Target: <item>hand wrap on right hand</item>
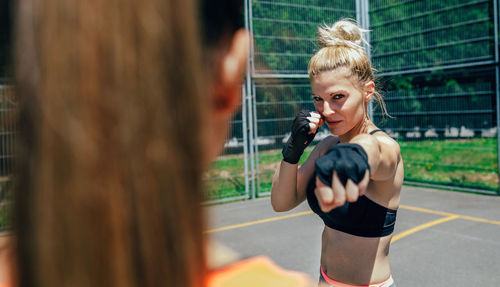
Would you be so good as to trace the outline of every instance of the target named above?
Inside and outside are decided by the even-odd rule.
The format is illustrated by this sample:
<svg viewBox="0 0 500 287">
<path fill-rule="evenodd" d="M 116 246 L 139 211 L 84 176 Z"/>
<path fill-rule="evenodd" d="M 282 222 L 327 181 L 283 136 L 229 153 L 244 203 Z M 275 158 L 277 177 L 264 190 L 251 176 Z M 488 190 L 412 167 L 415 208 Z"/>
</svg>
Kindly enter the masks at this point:
<svg viewBox="0 0 500 287">
<path fill-rule="evenodd" d="M 309 135 L 310 127 L 309 125 L 310 121 L 306 118 L 310 116 L 310 112 L 305 110 L 300 110 L 297 114 L 293 122 L 291 130 L 291 134 L 287 142 L 284 146 L 282 152 L 284 161 L 293 164 L 297 164 L 305 148 L 311 143 L 315 136 L 315 133 Z"/>
<path fill-rule="evenodd" d="M 315 173 L 324 184 L 331 186 L 332 184 L 333 171 L 337 171 L 337 175 L 343 186 L 345 186 L 348 179 L 350 179 L 357 184 L 365 177 L 366 170 L 370 170 L 368 163 L 368 158 L 364 149 L 359 144 L 345 143 L 341 143 L 334 146 L 323 156 L 317 159 L 315 165 Z"/>
</svg>

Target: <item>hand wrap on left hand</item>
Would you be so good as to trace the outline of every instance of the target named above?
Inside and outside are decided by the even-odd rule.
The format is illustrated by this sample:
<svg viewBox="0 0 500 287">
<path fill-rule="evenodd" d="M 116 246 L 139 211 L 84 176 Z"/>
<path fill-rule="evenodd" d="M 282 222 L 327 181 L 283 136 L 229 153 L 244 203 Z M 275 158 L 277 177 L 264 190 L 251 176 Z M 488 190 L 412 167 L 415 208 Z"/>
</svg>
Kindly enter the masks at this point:
<svg viewBox="0 0 500 287">
<path fill-rule="evenodd" d="M 332 184 L 333 171 L 337 171 L 337 175 L 343 186 L 345 186 L 348 179 L 350 179 L 357 184 L 365 177 L 366 170 L 370 170 L 368 163 L 368 158 L 364 149 L 359 144 L 345 143 L 341 143 L 334 146 L 323 156 L 317 159 L 315 165 L 315 173 L 324 184 L 331 186 Z"/>
<path fill-rule="evenodd" d="M 309 134 L 310 130 L 309 121 L 308 117 L 311 116 L 311 112 L 306 110 L 300 110 L 297 114 L 292 124 L 291 134 L 287 142 L 284 146 L 282 152 L 284 162 L 285 161 L 292 164 L 297 164 L 306 147 L 312 142 L 314 138 L 317 131 L 315 133 Z"/>
</svg>

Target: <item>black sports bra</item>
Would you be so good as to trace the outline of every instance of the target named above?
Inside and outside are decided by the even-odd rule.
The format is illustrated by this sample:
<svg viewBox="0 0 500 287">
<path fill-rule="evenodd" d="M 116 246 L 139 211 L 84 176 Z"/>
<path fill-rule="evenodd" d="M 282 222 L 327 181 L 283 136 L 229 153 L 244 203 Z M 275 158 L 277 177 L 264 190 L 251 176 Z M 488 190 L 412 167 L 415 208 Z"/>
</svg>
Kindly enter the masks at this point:
<svg viewBox="0 0 500 287">
<path fill-rule="evenodd" d="M 368 133 L 371 135 L 372 135 L 377 132 L 384 132 L 380 129 L 374 129 L 376 130 L 372 130 L 372 131 Z"/>
<path fill-rule="evenodd" d="M 314 192 L 316 186 L 315 181 L 315 174 L 308 184 L 307 193 L 307 200 L 311 209 L 322 218 L 326 226 L 331 228 L 337 230 L 350 234 L 363 237 L 382 237 L 393 233 L 396 219 L 397 210 L 390 209 L 380 205 L 365 196 L 360 196 L 356 202 L 347 202 L 342 206 L 336 208 L 327 213 L 323 212 L 320 207 Z M 369 133 L 372 134 L 382 130 L 375 130 Z"/>
</svg>

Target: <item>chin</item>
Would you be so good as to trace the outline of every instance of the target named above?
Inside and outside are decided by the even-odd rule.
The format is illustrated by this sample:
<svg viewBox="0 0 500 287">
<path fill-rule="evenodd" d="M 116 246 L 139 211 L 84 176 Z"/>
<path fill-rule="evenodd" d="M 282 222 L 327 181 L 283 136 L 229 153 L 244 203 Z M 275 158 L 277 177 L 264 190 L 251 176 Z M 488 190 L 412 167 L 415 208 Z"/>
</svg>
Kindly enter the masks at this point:
<svg viewBox="0 0 500 287">
<path fill-rule="evenodd" d="M 336 128 L 329 128 L 330 131 L 332 135 L 339 136 L 340 136 L 346 133 L 347 132 L 342 129 Z"/>
</svg>

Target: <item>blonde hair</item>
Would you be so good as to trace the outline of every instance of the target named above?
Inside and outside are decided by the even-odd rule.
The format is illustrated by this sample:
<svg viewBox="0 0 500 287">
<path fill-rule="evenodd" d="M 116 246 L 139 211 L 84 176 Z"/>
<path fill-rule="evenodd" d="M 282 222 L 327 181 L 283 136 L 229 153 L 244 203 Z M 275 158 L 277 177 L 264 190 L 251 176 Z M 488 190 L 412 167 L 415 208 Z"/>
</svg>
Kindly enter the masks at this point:
<svg viewBox="0 0 500 287">
<path fill-rule="evenodd" d="M 375 80 L 374 71 L 367 54 L 362 46 L 364 42 L 367 46 L 368 44 L 362 34 L 369 31 L 359 27 L 353 20 L 347 19 L 341 19 L 331 26 L 325 25 L 318 27 L 318 38 L 317 42 L 320 48 L 312 57 L 309 62 L 308 68 L 308 72 L 310 79 L 325 71 L 330 71 L 342 68 L 346 68 L 350 71 L 352 75 L 357 77 L 361 84 Z M 375 90 L 373 94 L 376 101 L 381 109 L 383 115 L 388 115 L 385 103 L 380 93 Z"/>
</svg>

